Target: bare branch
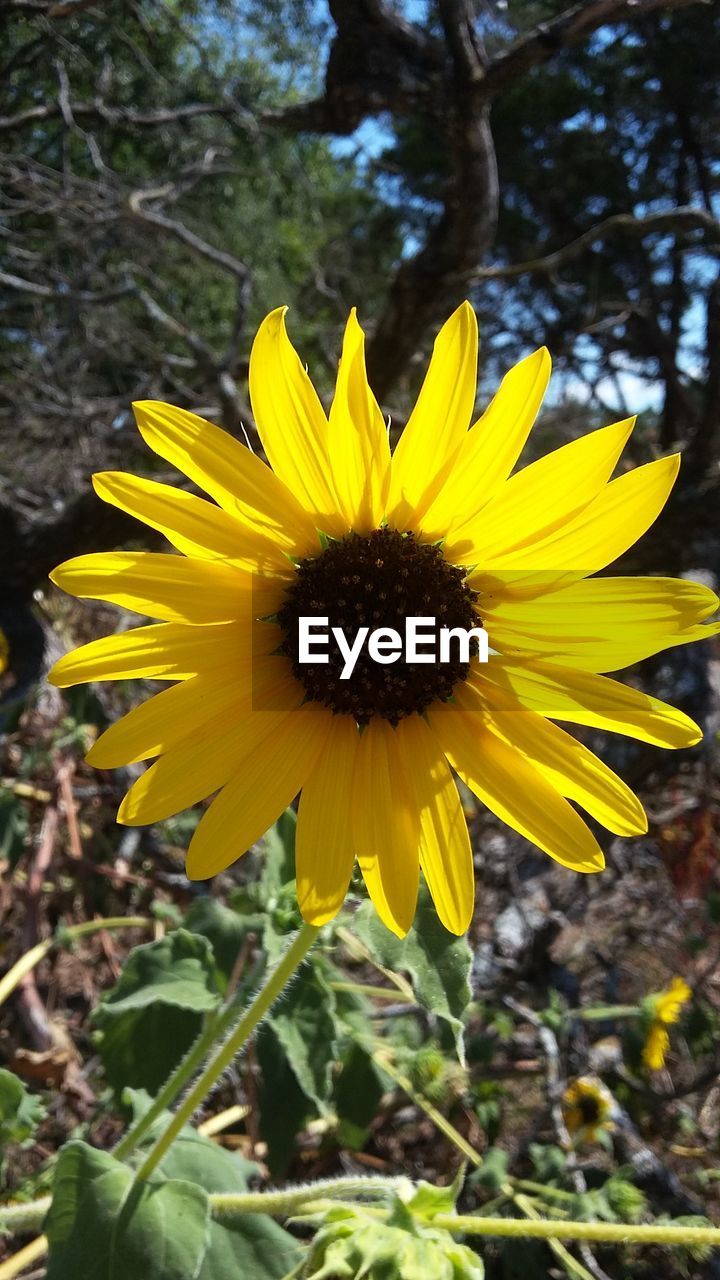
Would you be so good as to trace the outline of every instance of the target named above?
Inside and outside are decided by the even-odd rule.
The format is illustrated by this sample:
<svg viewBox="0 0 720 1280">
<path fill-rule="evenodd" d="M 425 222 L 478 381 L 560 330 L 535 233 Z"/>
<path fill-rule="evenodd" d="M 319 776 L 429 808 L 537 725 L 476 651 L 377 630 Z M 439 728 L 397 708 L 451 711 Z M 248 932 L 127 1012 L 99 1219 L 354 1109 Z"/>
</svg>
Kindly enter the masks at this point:
<svg viewBox="0 0 720 1280">
<path fill-rule="evenodd" d="M 613 215 L 588 230 L 564 247 L 545 256 L 519 263 L 482 268 L 473 273 L 472 280 L 508 279 L 530 274 L 553 274 L 569 263 L 577 259 L 589 248 L 616 232 L 638 237 L 643 237 L 650 234 L 665 234 L 677 231 L 705 230 L 708 236 L 708 244 L 720 243 L 720 222 L 704 209 L 693 207 L 681 207 L 640 217 L 628 213 Z"/>
<path fill-rule="evenodd" d="M 190 248 L 193 252 L 229 272 L 243 283 L 249 279 L 249 272 L 247 266 L 228 252 L 213 247 L 179 221 L 145 207 L 145 202 L 163 197 L 171 197 L 174 190 L 174 184 L 170 183 L 159 188 L 135 191 L 128 198 L 127 207 L 134 217 L 167 233 Z"/>
<path fill-rule="evenodd" d="M 35 106 L 12 116 L 0 116 L 0 131 L 8 131 L 56 118 L 63 118 L 68 111 L 74 120 L 88 119 L 104 122 L 111 125 L 125 124 L 133 127 L 150 128 L 173 124 L 203 116 L 218 117 L 233 121 L 254 132 L 255 125 L 251 117 L 236 103 L 196 103 L 150 111 L 140 111 L 126 107 L 110 106 L 98 98 L 93 103 L 65 101 L 51 102 Z"/>
<path fill-rule="evenodd" d="M 504 89 L 534 68 L 543 64 L 563 50 L 579 43 L 605 25 L 632 22 L 652 12 L 660 10 L 665 11 L 688 6 L 706 0 L 591 0 L 591 3 L 581 3 L 567 10 L 551 21 L 539 24 L 534 30 L 497 54 L 484 73 L 483 95 L 487 98 L 493 98 Z"/>
</svg>

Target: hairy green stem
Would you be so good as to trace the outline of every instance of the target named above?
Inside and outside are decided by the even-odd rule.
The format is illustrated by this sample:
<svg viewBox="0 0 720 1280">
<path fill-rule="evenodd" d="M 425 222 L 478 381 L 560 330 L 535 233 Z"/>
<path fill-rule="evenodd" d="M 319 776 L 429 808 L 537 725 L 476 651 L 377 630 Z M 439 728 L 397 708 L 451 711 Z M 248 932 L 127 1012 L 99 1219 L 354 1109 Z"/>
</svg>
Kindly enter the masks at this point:
<svg viewBox="0 0 720 1280">
<path fill-rule="evenodd" d="M 328 984 L 333 991 L 356 993 L 360 995 L 397 1002 L 399 994 L 397 990 L 363 983 L 357 983 L 349 981 L 332 981 Z"/>
<path fill-rule="evenodd" d="M 576 1199 L 576 1193 L 570 1191 L 536 1182 L 525 1179 L 512 1178 L 512 1186 L 519 1191 L 525 1191 L 550 1199 L 569 1201 Z"/>
<path fill-rule="evenodd" d="M 433 1219 L 433 1225 L 452 1232 L 477 1235 L 545 1239 L 552 1238 L 593 1243 L 646 1244 L 720 1247 L 720 1227 L 693 1227 L 669 1224 L 632 1224 L 539 1219 L 527 1220 L 466 1215 L 438 1214 Z"/>
<path fill-rule="evenodd" d="M 226 1035 L 242 1008 L 244 995 L 235 995 L 225 1005 L 208 1016 L 205 1026 L 182 1060 L 171 1074 L 146 1111 L 119 1141 L 112 1152 L 117 1159 L 126 1159 L 137 1147 L 159 1116 L 171 1107 L 178 1096 L 199 1071 L 215 1044 Z"/>
<path fill-rule="evenodd" d="M 34 1201 L 0 1206 L 0 1232 L 6 1232 L 21 1233 L 34 1231 L 40 1228 L 50 1207 L 52 1197 L 48 1195 Z"/>
<path fill-rule="evenodd" d="M 556 1220 L 534 1217 L 530 1219 L 451 1214 L 436 1214 L 432 1220 L 433 1226 L 453 1233 L 493 1237 L 513 1237 L 598 1243 L 679 1246 L 706 1246 L 717 1247 L 720 1243 L 720 1227 L 694 1227 L 670 1224 L 633 1224 Z M 308 1187 L 291 1193 L 209 1194 L 212 1216 L 220 1218 L 263 1211 L 279 1216 L 285 1216 L 283 1200 L 294 1197 L 293 1208 L 301 1206 L 309 1213 L 321 1214 L 333 1208 L 342 1208 L 352 1212 L 359 1207 L 356 1202 L 324 1197 L 312 1197 L 312 1188 Z M 378 1207 L 369 1208 L 363 1205 L 364 1210 L 380 1220 L 388 1217 L 388 1211 Z M 347 1180 L 348 1190 L 353 1180 Z"/>
<path fill-rule="evenodd" d="M 149 1108 L 125 1134 L 115 1146 L 112 1154 L 118 1159 L 125 1159 L 132 1153 L 160 1115 L 169 1108 L 188 1083 L 201 1068 L 217 1039 L 227 1031 L 229 1023 L 225 1020 L 232 1017 L 236 1010 L 236 1005 L 231 1003 L 226 1010 L 216 1012 L 207 1018 L 205 1027 L 154 1099 Z"/>
<path fill-rule="evenodd" d="M 310 1202 L 343 1195 L 379 1196 L 397 1192 L 412 1185 L 404 1176 L 391 1177 L 361 1176 L 322 1180 L 313 1183 L 272 1192 L 216 1194 L 209 1196 L 213 1217 L 226 1220 L 247 1214 L 265 1213 L 280 1217 L 287 1217 Z"/>
<path fill-rule="evenodd" d="M 307 955 L 319 932 L 317 927 L 305 923 L 282 958 L 271 973 L 235 1027 L 208 1062 L 198 1079 L 181 1104 L 164 1131 L 154 1144 L 136 1175 L 138 1180 L 146 1180 L 157 1166 L 184 1125 L 188 1122 L 227 1068 L 244 1046 Z M 214 1038 L 219 1033 L 215 1027 Z"/>
<path fill-rule="evenodd" d="M 580 1019 L 586 1021 L 600 1021 L 638 1017 L 642 1014 L 642 1009 L 637 1005 L 613 1005 L 608 1006 L 595 1006 L 583 1010 L 573 1009 L 567 1012 L 570 1019 Z"/>
</svg>

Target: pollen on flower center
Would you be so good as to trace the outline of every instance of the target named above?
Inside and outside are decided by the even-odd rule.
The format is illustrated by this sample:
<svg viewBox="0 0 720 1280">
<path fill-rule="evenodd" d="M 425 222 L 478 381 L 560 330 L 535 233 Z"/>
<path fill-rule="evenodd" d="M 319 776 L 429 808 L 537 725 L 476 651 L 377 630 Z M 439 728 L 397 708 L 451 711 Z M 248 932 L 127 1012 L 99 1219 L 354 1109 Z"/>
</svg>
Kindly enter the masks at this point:
<svg viewBox="0 0 720 1280">
<path fill-rule="evenodd" d="M 473 606 L 478 595 L 467 586 L 464 570 L 447 563 L 439 546 L 419 542 L 414 535 L 383 528 L 366 535 L 351 533 L 339 541 L 331 541 L 318 556 L 302 560 L 277 616 L 283 635 L 281 649 L 291 661 L 293 672 L 305 689 L 308 698 L 323 704 L 336 714 L 350 714 L 361 724 L 378 715 L 395 725 L 405 716 L 421 712 L 435 701 L 448 701 L 457 682 L 466 680 L 470 666 L 452 649 L 450 662 L 419 663 L 407 661 L 403 655 L 391 665 L 380 665 L 364 649 L 349 679 L 341 680 L 342 656 L 331 649 L 327 665 L 299 662 L 299 617 L 327 617 L 329 628 L 340 627 L 349 639 L 363 626 L 373 630 L 387 626 L 402 633 L 408 617 L 432 617 L 438 627 L 471 629 L 480 625 Z"/>
</svg>

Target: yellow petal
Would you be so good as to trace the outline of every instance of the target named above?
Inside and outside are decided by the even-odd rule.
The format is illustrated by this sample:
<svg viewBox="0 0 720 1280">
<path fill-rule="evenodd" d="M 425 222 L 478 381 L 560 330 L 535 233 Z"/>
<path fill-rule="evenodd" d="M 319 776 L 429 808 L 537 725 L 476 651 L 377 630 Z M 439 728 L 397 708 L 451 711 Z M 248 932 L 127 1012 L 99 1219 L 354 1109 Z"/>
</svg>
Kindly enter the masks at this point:
<svg viewBox="0 0 720 1280">
<path fill-rule="evenodd" d="M 225 869 L 262 836 L 290 803 L 311 775 L 324 744 L 332 721 L 331 713 L 317 705 L 308 704 L 287 715 L 281 725 L 255 743 L 201 820 L 192 838 L 187 855 L 186 871 L 189 879 L 206 879 Z"/>
<path fill-rule="evenodd" d="M 278 608 L 284 583 L 276 579 L 262 579 L 257 575 L 249 575 L 222 563 L 159 553 L 124 551 L 83 555 L 60 564 L 49 576 L 58 587 L 74 596 L 102 600 L 166 621 L 198 624 L 228 621 L 273 613 Z"/>
<path fill-rule="evenodd" d="M 224 785 L 264 743 L 267 737 L 275 735 L 287 720 L 295 716 L 302 700 L 303 690 L 293 678 L 284 675 L 278 678 L 276 690 L 277 710 L 251 710 L 242 690 L 235 702 L 229 697 L 225 715 L 221 720 L 211 719 L 161 756 L 131 787 L 120 806 L 118 821 L 126 825 L 146 825 L 161 821 L 207 797 Z"/>
<path fill-rule="evenodd" d="M 388 522 L 400 530 L 418 528 L 418 521 L 440 490 L 469 426 L 476 394 L 478 338 L 475 314 L 469 303 L 464 302 L 447 321 L 436 338 L 430 364 L 416 403 L 394 452 L 388 508 Z"/>
<path fill-rule="evenodd" d="M 520 751 L 560 794 L 577 803 L 613 833 L 628 836 L 647 832 L 647 819 L 641 803 L 628 786 L 593 753 L 563 730 L 534 712 L 522 707 L 514 697 L 487 683 L 483 688 L 466 685 L 458 692 L 458 704 L 471 711 L 485 712 L 487 728 L 502 739 L 507 745 Z"/>
<path fill-rule="evenodd" d="M 661 1024 L 652 1024 L 643 1051 L 643 1061 L 650 1070 L 660 1070 L 664 1065 L 666 1056 L 670 1043 L 669 1034 Z"/>
<path fill-rule="evenodd" d="M 715 593 L 703 585 L 681 579 L 645 578 L 597 578 L 579 582 L 534 600 L 507 601 L 481 609 L 492 647 L 509 656 L 511 652 L 526 653 L 591 672 L 617 670 L 663 650 L 717 634 L 719 624 L 697 625 L 719 606 Z"/>
<path fill-rule="evenodd" d="M 374 719 L 363 729 L 357 754 L 352 812 L 356 851 L 368 891 L 377 911 L 386 926 L 399 936 L 405 936 L 414 919 L 419 877 L 420 816 L 412 791 L 408 773 L 411 762 L 406 760 L 400 739 L 386 720 Z"/>
<path fill-rule="evenodd" d="M 457 788 L 440 746 L 425 721 L 419 715 L 403 718 L 396 731 L 406 759 L 411 762 L 408 773 L 420 819 L 420 864 L 441 921 L 448 930 L 457 935 L 465 933 L 472 921 L 475 889 L 473 859 L 466 822 Z"/>
<path fill-rule="evenodd" d="M 356 724 L 350 716 L 332 716 L 325 744 L 315 766 L 304 783 L 299 806 L 296 842 L 296 867 L 298 903 L 304 919 L 319 927 L 336 915 L 345 899 L 354 861 L 354 848 L 351 816 L 354 769 L 359 736 Z"/>
<path fill-rule="evenodd" d="M 580 872 L 594 872 L 603 869 L 604 858 L 600 847 L 576 811 L 518 751 L 511 748 L 490 732 L 480 716 L 470 714 L 456 706 L 435 704 L 428 712 L 429 725 L 437 735 L 454 769 L 478 798 L 504 822 L 565 866 Z"/>
<path fill-rule="evenodd" d="M 280 307 L 269 314 L 259 328 L 250 354 L 249 387 L 253 412 L 266 455 L 275 473 L 298 499 L 317 527 L 332 535 L 341 535 L 348 528 L 339 512 L 337 498 L 332 487 L 328 443 L 328 421 L 311 381 L 288 337 L 284 318 L 287 307 Z"/>
<path fill-rule="evenodd" d="M 110 769 L 141 761 L 168 751 L 188 736 L 194 734 L 211 720 L 217 722 L 233 703 L 230 680 L 235 681 L 235 672 L 218 680 L 217 675 L 198 675 L 162 691 L 133 709 L 112 725 L 101 735 L 85 756 L 87 763 L 99 769 Z"/>
<path fill-rule="evenodd" d="M 489 407 L 464 438 L 450 473 L 441 490 L 420 521 L 424 537 L 430 541 L 446 537 L 453 529 L 464 524 L 480 511 L 510 474 L 518 459 L 538 413 L 550 377 L 551 363 L 549 352 L 543 347 L 517 364 L 505 377 Z"/>
<path fill-rule="evenodd" d="M 595 573 L 610 564 L 641 538 L 663 509 L 678 474 L 681 455 L 672 455 L 637 468 L 609 482 L 583 511 L 551 535 L 514 551 L 493 558 L 485 557 L 476 575 L 471 578 L 472 587 L 490 589 L 489 574 L 493 574 L 493 587 L 508 596 L 530 595 L 563 586 L 563 579 Z"/>
<path fill-rule="evenodd" d="M 511 691 L 522 704 L 544 716 L 619 733 L 662 747 L 677 748 L 690 747 L 702 739 L 702 730 L 681 711 L 658 699 L 603 676 L 547 662 L 537 661 L 516 664 L 504 659 L 493 658 L 470 677 L 480 687 L 489 680 Z"/>
<path fill-rule="evenodd" d="M 104 472 L 93 475 L 93 485 L 99 497 L 162 533 L 179 551 L 191 557 L 225 560 L 237 567 L 250 571 L 271 569 L 275 572 L 290 573 L 290 563 L 276 545 L 215 505 L 192 494 L 174 487 L 121 472 Z"/>
<path fill-rule="evenodd" d="M 453 530 L 446 540 L 444 550 L 448 560 L 458 564 L 476 564 L 483 568 L 493 559 L 550 534 L 576 515 L 596 497 L 609 478 L 631 433 L 636 419 L 632 418 L 592 432 L 563 446 L 524 468 L 509 479 L 477 516 Z"/>
<path fill-rule="evenodd" d="M 669 987 L 658 996 L 655 1008 L 655 1018 L 666 1025 L 673 1024 L 679 1021 L 684 1005 L 691 999 L 692 993 L 691 989 L 682 977 L 675 975 Z"/>
<path fill-rule="evenodd" d="M 138 428 L 148 446 L 200 486 L 223 508 L 246 525 L 249 531 L 263 537 L 282 551 L 301 557 L 319 546 L 313 525 L 293 494 L 262 460 L 226 432 L 188 411 L 156 401 L 141 401 L 133 405 Z"/>
<path fill-rule="evenodd" d="M 246 624 L 231 623 L 205 627 L 168 623 L 136 628 L 90 642 L 65 655 L 55 663 L 47 677 L 50 683 L 61 688 L 92 681 L 141 678 L 186 679 L 208 668 L 229 663 L 247 646 L 248 629 Z"/>
<path fill-rule="evenodd" d="M 161 692 L 134 708 L 106 730 L 92 746 L 86 756 L 87 763 L 102 769 L 114 768 L 143 760 L 161 754 L 210 724 L 221 725 L 229 715 L 248 714 L 252 710 L 254 694 L 269 684 L 275 697 L 275 673 L 288 670 L 287 660 L 281 656 L 235 653 L 233 663 L 224 668 L 212 666 L 202 673 Z"/>
<path fill-rule="evenodd" d="M 335 395 L 330 411 L 329 449 L 335 490 L 347 524 L 358 532 L 365 533 L 379 526 L 384 515 L 390 476 L 390 450 L 387 432 L 381 411 L 368 384 L 364 357 L 364 336 L 353 307 L 346 327 Z"/>
</svg>

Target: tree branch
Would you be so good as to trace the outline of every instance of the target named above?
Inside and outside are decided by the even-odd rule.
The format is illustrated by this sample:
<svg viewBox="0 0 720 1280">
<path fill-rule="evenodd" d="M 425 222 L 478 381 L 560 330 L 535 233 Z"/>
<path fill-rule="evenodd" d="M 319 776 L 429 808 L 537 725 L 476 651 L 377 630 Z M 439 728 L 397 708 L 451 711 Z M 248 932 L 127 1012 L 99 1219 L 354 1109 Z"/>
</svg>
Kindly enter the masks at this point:
<svg viewBox="0 0 720 1280">
<path fill-rule="evenodd" d="M 528 274 L 553 274 L 569 263 L 580 257 L 586 250 L 612 234 L 619 232 L 640 238 L 650 234 L 665 234 L 677 231 L 703 230 L 707 232 L 710 244 L 720 243 L 720 222 L 703 208 L 685 206 L 640 217 L 627 213 L 612 215 L 588 230 L 562 248 L 539 258 L 520 263 L 481 268 L 473 273 L 473 280 L 509 279 Z"/>
</svg>

